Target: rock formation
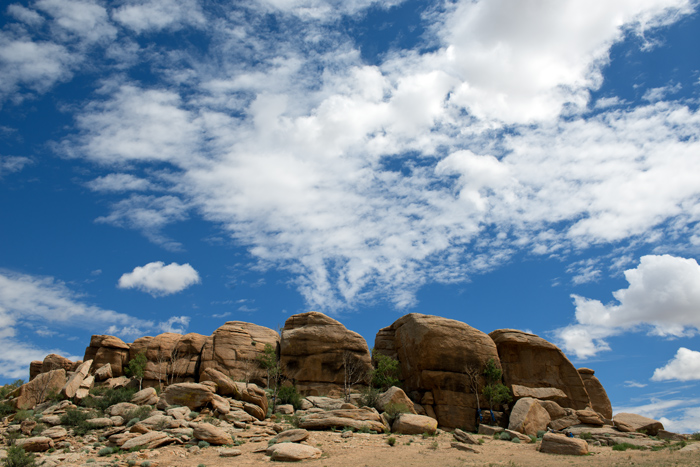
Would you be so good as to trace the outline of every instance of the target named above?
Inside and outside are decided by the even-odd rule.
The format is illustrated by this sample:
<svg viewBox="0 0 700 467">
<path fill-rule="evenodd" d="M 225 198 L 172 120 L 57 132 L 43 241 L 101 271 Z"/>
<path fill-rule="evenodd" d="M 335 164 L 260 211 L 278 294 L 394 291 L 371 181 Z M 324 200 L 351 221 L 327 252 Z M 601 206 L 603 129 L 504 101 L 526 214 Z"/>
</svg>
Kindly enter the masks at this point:
<svg viewBox="0 0 700 467">
<path fill-rule="evenodd" d="M 315 312 L 308 312 L 290 317 L 282 330 L 280 353 L 280 362 L 287 377 L 292 380 L 303 393 L 310 394 L 328 393 L 330 388 L 338 392 L 342 391 L 345 373 L 344 356 L 349 366 L 354 365 L 358 375 L 368 374 L 371 369 L 371 359 L 369 349 L 364 338 L 357 333 L 349 330 L 339 322 L 321 313 Z"/>
<path fill-rule="evenodd" d="M 594 375 L 594 370 L 586 368 L 579 368 L 578 370 L 591 401 L 592 406 L 591 408 L 602 415 L 605 419 L 612 419 L 613 415 L 611 403 L 604 388 L 598 379 Z"/>
<path fill-rule="evenodd" d="M 375 350 L 398 360 L 400 364 L 404 391 L 409 394 L 415 391 L 424 396 L 427 392 L 432 393 L 432 404 L 422 403 L 428 414 L 428 406 L 434 411 L 440 426 L 451 428 L 459 427 L 474 431 L 477 418 L 477 397 L 471 389 L 465 371 L 470 367 L 477 368 L 480 388 L 485 384 L 481 371 L 491 358 L 498 364 L 498 354 L 496 346 L 489 336 L 459 321 L 433 316 L 412 313 L 400 318 L 390 326 L 379 331 L 375 341 Z M 480 406 L 484 407 L 486 402 L 482 398 Z"/>
<path fill-rule="evenodd" d="M 129 359 L 129 346 L 120 339 L 114 336 L 104 335 L 93 335 L 90 342 L 90 346 L 86 348 L 85 355 L 83 361 L 93 360 L 93 368 L 98 369 L 109 362 L 114 377 L 118 377 L 124 375 L 124 368 Z"/>
<path fill-rule="evenodd" d="M 491 332 L 489 335 L 497 347 L 504 374 L 504 381 L 507 386 L 517 385 L 532 388 L 558 388 L 566 394 L 566 399 L 556 401 L 561 406 L 576 409 L 584 409 L 592 405 L 589 396 L 579 373 L 558 347 L 551 343 L 535 335 L 512 329 L 502 329 Z"/>
</svg>

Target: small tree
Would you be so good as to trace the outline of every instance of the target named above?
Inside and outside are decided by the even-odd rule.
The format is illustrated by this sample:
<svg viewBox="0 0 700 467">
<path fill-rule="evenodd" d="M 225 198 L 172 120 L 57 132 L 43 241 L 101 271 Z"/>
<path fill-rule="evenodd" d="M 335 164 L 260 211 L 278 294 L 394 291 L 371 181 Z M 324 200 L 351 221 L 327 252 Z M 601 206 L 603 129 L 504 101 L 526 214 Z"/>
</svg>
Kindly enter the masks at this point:
<svg viewBox="0 0 700 467">
<path fill-rule="evenodd" d="M 497 407 L 512 400 L 512 396 L 509 389 L 501 382 L 502 374 L 502 370 L 496 365 L 495 360 L 491 358 L 484 369 L 483 373 L 486 379 L 486 385 L 483 389 L 483 394 L 489 402 L 489 407 L 493 415 L 494 406 Z"/>
<path fill-rule="evenodd" d="M 139 382 L 139 390 L 143 389 L 142 388 L 142 382 L 144 378 L 147 361 L 146 355 L 144 351 L 142 351 L 129 361 L 127 368 L 125 370 L 126 376 L 135 377 Z"/>
<path fill-rule="evenodd" d="M 278 395 L 283 377 L 282 366 L 280 362 L 275 348 L 270 344 L 266 344 L 262 355 L 258 355 L 256 359 L 262 369 L 266 371 L 268 388 L 272 388 L 272 409 L 274 413 L 276 407 Z"/>
<path fill-rule="evenodd" d="M 400 386 L 400 370 L 398 360 L 383 354 L 376 352 L 374 348 L 372 351 L 372 357 L 377 366 L 372 370 L 371 379 L 371 386 L 380 389 L 385 390 L 392 386 Z"/>
<path fill-rule="evenodd" d="M 367 373 L 361 360 L 356 354 L 346 349 L 343 353 L 342 361 L 344 373 L 344 396 L 346 402 L 350 402 L 350 392 L 353 386 L 367 380 Z"/>
<path fill-rule="evenodd" d="M 477 407 L 477 414 L 481 417 L 479 389 L 478 381 L 479 379 L 480 373 L 477 367 L 473 365 L 468 365 L 465 369 L 465 373 L 469 381 L 469 386 L 475 396 Z"/>
</svg>

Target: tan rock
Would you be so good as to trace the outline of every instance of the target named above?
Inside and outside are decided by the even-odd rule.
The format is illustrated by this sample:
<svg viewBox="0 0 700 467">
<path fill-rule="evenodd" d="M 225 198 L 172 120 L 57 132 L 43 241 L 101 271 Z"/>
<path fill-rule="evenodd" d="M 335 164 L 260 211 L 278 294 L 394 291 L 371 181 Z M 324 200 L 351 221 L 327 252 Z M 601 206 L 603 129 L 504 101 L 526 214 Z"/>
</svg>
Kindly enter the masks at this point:
<svg viewBox="0 0 700 467">
<path fill-rule="evenodd" d="M 430 417 L 413 414 L 400 414 L 395 420 L 392 427 L 392 432 L 403 434 L 420 434 L 425 433 L 432 434 L 436 433 L 438 422 Z"/>
<path fill-rule="evenodd" d="M 208 336 L 195 333 L 189 333 L 182 336 L 175 345 L 172 354 L 172 359 L 171 372 L 174 382 L 194 381 L 198 375 L 198 363 L 204 346 Z"/>
<path fill-rule="evenodd" d="M 107 408 L 106 412 L 111 416 L 119 416 L 123 418 L 127 419 L 130 413 L 135 410 L 138 409 L 138 405 L 131 403 L 126 402 L 122 402 L 111 406 Z"/>
<path fill-rule="evenodd" d="M 376 406 L 379 411 L 382 412 L 386 410 L 389 405 L 393 405 L 394 408 L 401 407 L 406 409 L 408 414 L 409 413 L 417 414 L 413 403 L 401 388 L 393 386 L 379 396 Z"/>
<path fill-rule="evenodd" d="M 605 421 L 603 417 L 592 409 L 586 409 L 582 410 L 578 410 L 575 412 L 576 416 L 580 421 L 581 423 L 586 424 L 600 426 L 604 425 Z"/>
<path fill-rule="evenodd" d="M 379 331 L 375 339 L 375 348 L 377 352 L 399 359 L 404 391 L 432 392 L 433 398 L 433 408 L 439 424 L 447 428 L 461 427 L 473 431 L 476 427 L 476 397 L 480 397 L 480 407 L 486 407 L 486 400 L 471 391 L 468 378 L 464 373 L 467 367 L 474 367 L 479 375 L 479 387 L 484 387 L 485 381 L 481 375 L 487 362 L 492 358 L 498 364 L 499 359 L 496 346 L 489 336 L 459 321 L 433 316 L 411 313 L 399 319 L 390 326 Z M 431 405 L 426 403 L 424 407 L 429 416 Z"/>
<path fill-rule="evenodd" d="M 233 441 L 230 435 L 220 428 L 208 423 L 199 423 L 195 428 L 194 426 L 193 437 L 196 439 L 205 441 L 213 445 L 221 445 L 232 444 Z"/>
<path fill-rule="evenodd" d="M 84 361 L 93 360 L 93 364 L 96 369 L 108 363 L 111 365 L 113 377 L 118 377 L 124 375 L 123 369 L 129 359 L 129 346 L 120 339 L 114 336 L 104 335 L 93 335 L 91 339 L 90 346 L 86 348 Z"/>
<path fill-rule="evenodd" d="M 41 435 L 45 437 L 51 438 L 54 442 L 63 440 L 69 435 L 66 429 L 60 426 L 53 426 L 42 431 Z"/>
<path fill-rule="evenodd" d="M 554 420 L 562 418 L 568 415 L 567 411 L 554 401 L 546 401 L 540 400 L 539 402 L 542 407 L 549 413 L 551 419 Z"/>
<path fill-rule="evenodd" d="M 98 368 L 94 375 L 96 380 L 99 381 L 103 381 L 109 379 L 113 377 L 111 366 L 109 363 L 107 363 Z"/>
<path fill-rule="evenodd" d="M 304 390 L 305 385 L 322 383 L 333 385 L 342 386 L 345 376 L 343 358 L 345 352 L 350 352 L 354 364 L 358 365 L 358 373 L 368 374 L 371 369 L 371 359 L 368 346 L 364 338 L 357 333 L 349 330 L 338 321 L 318 312 L 308 312 L 295 315 L 288 318 L 282 331 L 280 346 L 280 361 L 287 377 L 297 382 L 297 386 Z"/>
<path fill-rule="evenodd" d="M 462 451 L 474 453 L 479 453 L 479 451 L 469 445 L 459 442 L 451 442 L 451 447 L 459 450 Z"/>
<path fill-rule="evenodd" d="M 504 427 L 498 427 L 481 424 L 480 423 L 478 431 L 478 434 L 492 436 L 497 433 L 500 433 L 504 431 Z"/>
<path fill-rule="evenodd" d="M 466 444 L 471 445 L 478 445 L 479 443 L 477 438 L 469 433 L 467 433 L 462 430 L 458 428 L 454 430 L 453 435 L 456 441 Z"/>
<path fill-rule="evenodd" d="M 212 408 L 220 414 L 224 415 L 230 413 L 230 405 L 228 400 L 223 397 L 213 393 L 211 401 Z"/>
<path fill-rule="evenodd" d="M 535 335 L 512 329 L 502 329 L 491 332 L 489 335 L 496 344 L 504 374 L 504 382 L 508 386 L 518 385 L 533 388 L 558 388 L 566 394 L 565 400 L 556 400 L 561 406 L 581 410 L 591 405 L 590 399 L 580 375 L 576 369 L 557 346 Z"/>
<path fill-rule="evenodd" d="M 123 450 L 127 451 L 133 448 L 140 446 L 151 449 L 156 446 L 160 445 L 165 439 L 170 437 L 165 433 L 157 431 L 150 431 L 152 432 L 145 433 L 127 440 L 121 446 Z"/>
<path fill-rule="evenodd" d="M 92 360 L 84 361 L 69 378 L 64 386 L 60 391 L 63 396 L 69 399 L 75 397 L 78 390 L 81 386 L 84 380 L 88 375 L 92 365 Z"/>
<path fill-rule="evenodd" d="M 234 382 L 234 392 L 232 395 L 235 399 L 252 404 L 260 408 L 260 421 L 266 418 L 268 410 L 268 400 L 265 391 L 253 383 L 247 384 L 239 382 Z M 255 415 L 251 413 L 251 415 L 257 416 Z"/>
<path fill-rule="evenodd" d="M 384 424 L 380 415 L 375 409 L 365 408 L 357 409 L 341 409 L 308 414 L 301 417 L 299 428 L 310 430 L 327 430 L 334 427 L 341 429 L 347 427 L 357 430 L 366 429 L 376 431 L 380 433 L 390 428 Z"/>
<path fill-rule="evenodd" d="M 214 393 L 210 387 L 196 383 L 177 383 L 167 387 L 162 395 L 169 405 L 179 405 L 186 406 L 192 410 L 198 409 L 210 402 Z"/>
<path fill-rule="evenodd" d="M 306 445 L 294 443 L 283 443 L 272 446 L 271 459 L 275 461 L 283 461 L 292 462 L 310 459 L 316 459 L 321 457 L 322 451 L 314 447 Z"/>
<path fill-rule="evenodd" d="M 282 443 L 286 442 L 299 443 L 308 439 L 310 433 L 305 429 L 290 429 L 277 434 L 277 436 L 273 438 L 274 443 Z"/>
<path fill-rule="evenodd" d="M 129 350 L 129 358 L 134 359 L 138 354 L 143 353 L 147 360 L 144 372 L 144 380 L 148 380 L 150 385 L 157 382 L 163 384 L 168 384 L 172 375 L 172 367 L 171 363 L 173 350 L 178 342 L 182 337 L 182 334 L 172 333 L 164 333 L 154 337 L 150 336 L 140 337 L 131 344 Z"/>
<path fill-rule="evenodd" d="M 551 420 L 548 412 L 540 405 L 538 400 L 526 397 L 518 400 L 512 410 L 509 422 L 509 429 L 515 431 L 528 435 L 537 435 L 538 431 L 546 430 L 547 427 Z"/>
<path fill-rule="evenodd" d="M 237 457 L 241 455 L 242 455 L 242 451 L 239 449 L 222 449 L 218 451 L 219 453 L 219 457 Z"/>
<path fill-rule="evenodd" d="M 103 428 L 110 427 L 114 426 L 114 422 L 109 418 L 102 417 L 98 418 L 88 419 L 86 422 L 90 427 L 95 429 L 99 428 Z"/>
<path fill-rule="evenodd" d="M 32 380 L 42 372 L 42 368 L 43 362 L 41 361 L 34 361 L 30 362 L 30 368 L 29 366 L 30 376 L 29 381 L 31 381 Z"/>
<path fill-rule="evenodd" d="M 565 392 L 557 388 L 532 388 L 515 384 L 512 384 L 512 393 L 515 400 L 526 397 L 542 400 L 566 400 L 567 396 Z"/>
<path fill-rule="evenodd" d="M 218 328 L 211 336 L 207 338 L 201 353 L 200 375 L 210 368 L 216 369 L 235 380 L 247 380 L 260 370 L 256 362 L 258 357 L 263 355 L 265 344 L 270 344 L 277 350 L 279 340 L 279 336 L 277 332 L 271 329 L 253 324 L 239 321 L 231 321 Z"/>
<path fill-rule="evenodd" d="M 15 440 L 15 445 L 22 447 L 25 451 L 30 452 L 45 452 L 54 447 L 54 443 L 52 439 L 48 437 L 44 436 L 38 437 L 32 437 L 23 439 L 19 439 Z"/>
<path fill-rule="evenodd" d="M 570 438 L 564 435 L 552 433 L 546 433 L 543 437 L 539 452 L 566 455 L 584 455 L 588 454 L 588 446 L 587 442 L 581 439 L 574 438 Z"/>
<path fill-rule="evenodd" d="M 109 436 L 108 438 L 111 443 L 118 446 L 123 446 L 123 444 L 129 440 L 140 436 L 140 433 L 128 432 L 122 432 L 124 433 L 119 433 Z"/>
<path fill-rule="evenodd" d="M 575 413 L 564 417 L 553 420 L 549 423 L 548 427 L 555 431 L 560 431 L 573 426 L 580 424 L 582 422 L 576 417 Z"/>
<path fill-rule="evenodd" d="M 139 406 L 144 405 L 151 405 L 153 406 L 157 404 L 159 397 L 155 389 L 153 388 L 146 388 L 140 391 L 139 391 L 132 396 L 131 402 Z"/>
<path fill-rule="evenodd" d="M 635 414 L 627 413 L 619 413 L 614 416 L 613 421 L 616 427 L 619 429 L 626 426 L 631 428 L 637 432 L 644 433 L 650 436 L 656 436 L 659 430 L 663 430 L 664 428 L 663 424 L 659 421 Z M 626 431 L 622 429 L 619 431 Z"/>
<path fill-rule="evenodd" d="M 63 368 L 67 372 L 71 371 L 73 366 L 73 362 L 66 358 L 56 354 L 48 354 L 44 359 L 42 363 L 41 373 L 45 373 L 54 370 Z"/>
<path fill-rule="evenodd" d="M 589 394 L 592 409 L 601 414 L 606 419 L 610 420 L 613 416 L 612 406 L 606 391 L 601 383 L 595 375 L 593 370 L 586 368 L 579 368 L 578 371 L 582 379 L 587 392 Z"/>
<path fill-rule="evenodd" d="M 18 409 L 30 409 L 45 401 L 48 395 L 53 392 L 58 393 L 65 385 L 67 381 L 66 376 L 66 371 L 63 368 L 39 374 L 35 379 L 21 386 L 17 391 L 17 397 L 15 402 Z"/>
</svg>

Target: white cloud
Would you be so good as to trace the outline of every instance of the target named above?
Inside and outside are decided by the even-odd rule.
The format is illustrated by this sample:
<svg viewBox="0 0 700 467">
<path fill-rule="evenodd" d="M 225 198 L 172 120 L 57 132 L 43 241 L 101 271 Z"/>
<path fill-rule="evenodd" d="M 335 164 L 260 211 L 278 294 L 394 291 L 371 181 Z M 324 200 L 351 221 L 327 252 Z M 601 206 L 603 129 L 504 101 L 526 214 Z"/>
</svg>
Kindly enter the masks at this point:
<svg viewBox="0 0 700 467">
<path fill-rule="evenodd" d="M 119 201 L 112 206 L 112 212 L 107 216 L 102 216 L 96 219 L 97 223 L 106 223 L 121 227 L 140 230 L 146 238 L 168 250 L 175 251 L 180 251 L 183 245 L 174 241 L 162 233 L 162 229 L 169 224 L 186 219 L 188 207 L 180 198 L 173 196 L 164 196 L 160 197 L 137 195 L 133 195 L 129 198 Z"/>
<path fill-rule="evenodd" d="M 196 0 L 148 0 L 142 1 L 138 0 L 128 2 L 115 9 L 112 13 L 114 20 L 138 33 L 143 33 L 149 31 L 159 31 L 167 28 L 176 30 L 186 26 L 202 26 L 206 23 L 203 13 Z"/>
<path fill-rule="evenodd" d="M 35 26 L 40 24 L 44 22 L 44 18 L 34 10 L 25 7 L 19 4 L 10 4 L 7 8 L 7 12 L 18 20 L 31 25 Z"/>
<path fill-rule="evenodd" d="M 87 183 L 87 185 L 91 190 L 101 192 L 113 192 L 136 191 L 144 191 L 149 190 L 152 186 L 151 182 L 145 179 L 136 177 L 134 175 L 123 173 L 114 173 L 99 177 Z"/>
<path fill-rule="evenodd" d="M 0 346 L 4 349 L 0 354 L 0 375 L 7 378 L 27 378 L 29 363 L 34 360 L 42 360 L 48 353 L 57 353 L 72 359 L 73 357 L 60 349 L 44 349 L 19 336 L 23 331 L 37 327 L 39 333 L 51 333 L 62 327 L 75 327 L 90 330 L 97 334 L 109 333 L 124 336 L 141 336 L 150 330 L 163 328 L 169 322 L 157 324 L 151 321 L 141 319 L 86 303 L 83 297 L 69 289 L 65 284 L 50 277 L 39 277 L 2 270 L 0 274 Z M 181 328 L 185 329 L 188 323 L 185 317 L 177 317 L 170 324 L 181 324 Z"/>
<path fill-rule="evenodd" d="M 664 426 L 665 430 L 677 433 L 694 433 L 700 431 L 700 408 L 698 404 L 700 400 L 696 399 L 686 399 L 682 398 L 674 399 L 663 399 L 652 397 L 649 403 L 637 406 L 613 407 L 613 413 L 632 413 L 641 415 L 661 422 Z"/>
<path fill-rule="evenodd" d="M 38 0 L 35 4 L 36 8 L 45 12 L 53 17 L 52 25 L 57 39 L 66 41 L 75 37 L 86 43 L 91 43 L 115 38 L 118 30 L 110 23 L 106 9 L 95 1 L 67 0 Z"/>
<path fill-rule="evenodd" d="M 679 381 L 700 380 L 700 352 L 681 347 L 673 359 L 668 362 L 664 367 L 656 369 L 651 379 L 655 381 L 675 380 Z"/>
<path fill-rule="evenodd" d="M 118 288 L 135 288 L 143 291 L 149 293 L 154 296 L 161 296 L 168 295 L 179 292 L 191 286 L 200 282 L 200 277 L 196 270 L 188 264 L 180 265 L 176 263 L 172 263 L 166 266 L 163 262 L 152 262 L 140 267 L 136 267 L 132 272 L 123 274 L 120 278 L 118 284 Z M 181 321 L 172 321 L 168 326 L 175 324 L 188 324 Z"/>
<path fill-rule="evenodd" d="M 629 284 L 628 288 L 615 291 L 613 295 L 617 303 L 604 304 L 600 301 L 573 295 L 576 311 L 576 324 L 557 330 L 556 333 L 565 350 L 574 354 L 581 358 L 589 357 L 610 348 L 605 339 L 624 332 L 646 329 L 653 335 L 676 337 L 695 335 L 700 329 L 700 316 L 697 312 L 700 307 L 700 267 L 695 259 L 689 259 L 665 255 L 649 255 L 641 258 L 637 268 L 625 271 L 625 277 Z"/>
<path fill-rule="evenodd" d="M 639 388 L 643 388 L 647 386 L 648 385 L 644 383 L 640 383 L 636 381 L 625 381 L 625 387 Z"/>
<path fill-rule="evenodd" d="M 21 171 L 24 167 L 33 163 L 33 161 L 27 157 L 15 156 L 0 156 L 0 178 L 7 174 Z"/>
<path fill-rule="evenodd" d="M 679 84 L 665 86 L 663 87 L 651 88 L 646 91 L 642 97 L 644 99 L 651 102 L 654 102 L 662 100 L 668 95 L 678 93 L 683 87 Z"/>
<path fill-rule="evenodd" d="M 161 332 L 178 333 L 184 334 L 190 322 L 190 317 L 186 316 L 173 316 L 166 321 L 159 324 L 158 328 Z"/>
</svg>

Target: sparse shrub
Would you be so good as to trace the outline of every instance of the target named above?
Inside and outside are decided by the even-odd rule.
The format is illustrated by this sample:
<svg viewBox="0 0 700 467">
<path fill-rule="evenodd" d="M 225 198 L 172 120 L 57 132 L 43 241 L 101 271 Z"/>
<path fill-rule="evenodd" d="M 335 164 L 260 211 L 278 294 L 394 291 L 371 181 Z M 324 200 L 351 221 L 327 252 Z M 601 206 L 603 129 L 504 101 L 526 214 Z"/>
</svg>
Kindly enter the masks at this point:
<svg viewBox="0 0 700 467">
<path fill-rule="evenodd" d="M 146 405 L 139 407 L 132 410 L 127 413 L 125 418 L 131 420 L 136 418 L 140 421 L 145 419 L 149 417 L 153 410 L 151 406 Z"/>
<path fill-rule="evenodd" d="M 387 440 L 387 444 L 390 446 L 394 446 L 396 442 L 396 438 L 394 437 L 389 437 Z"/>
<path fill-rule="evenodd" d="M 204 464 L 198 464 L 198 466 L 196 467 L 206 467 L 206 465 Z"/>
<path fill-rule="evenodd" d="M 136 418 L 134 418 L 130 419 L 126 426 L 129 428 L 141 421 L 137 416 Z"/>
<path fill-rule="evenodd" d="M 0 387 L 0 399 L 4 399 L 12 392 L 23 385 L 24 383 L 25 382 L 21 379 L 17 379 L 19 380 L 16 380 L 12 383 L 7 384 Z"/>
<path fill-rule="evenodd" d="M 76 409 L 69 409 L 60 417 L 61 425 L 73 427 L 74 434 L 80 436 L 85 434 L 93 428 L 87 423 L 88 419 L 92 418 L 92 414 Z"/>
<path fill-rule="evenodd" d="M 537 437 L 534 435 L 528 435 L 533 443 L 535 443 L 537 441 Z"/>
<path fill-rule="evenodd" d="M 543 430 L 539 430 L 537 433 L 537 438 L 541 439 L 546 433 L 547 432 Z"/>
<path fill-rule="evenodd" d="M 35 458 L 33 453 L 28 453 L 21 447 L 12 445 L 7 450 L 7 457 L 4 459 L 2 461 L 4 467 L 35 467 Z"/>
<path fill-rule="evenodd" d="M 13 422 L 14 423 L 20 423 L 25 420 L 29 419 L 33 417 L 34 413 L 32 410 L 18 410 L 15 415 Z"/>
<path fill-rule="evenodd" d="M 521 443 L 521 442 L 520 438 L 516 436 L 511 439 L 511 442 L 517 444 Z"/>
<path fill-rule="evenodd" d="M 478 444 L 481 445 L 483 445 L 485 441 L 484 440 L 483 438 L 479 438 L 478 440 Z"/>
<path fill-rule="evenodd" d="M 368 387 L 363 389 L 361 393 L 360 401 L 361 405 L 369 407 L 376 408 L 378 402 L 379 396 L 381 393 L 379 389 L 372 387 Z"/>
<path fill-rule="evenodd" d="M 580 438 L 585 440 L 589 440 L 593 438 L 592 433 L 588 432 L 584 432 L 580 434 Z"/>
<path fill-rule="evenodd" d="M 700 432 L 696 432 L 691 435 L 691 439 L 696 441 L 700 441 Z"/>
<path fill-rule="evenodd" d="M 370 433 L 371 430 L 370 429 L 368 425 L 363 425 L 357 430 L 359 434 L 360 433 Z"/>
<path fill-rule="evenodd" d="M 40 434 L 47 428 L 45 424 L 43 423 L 38 423 L 34 428 L 32 431 L 32 434 L 35 435 L 35 436 Z"/>
<path fill-rule="evenodd" d="M 504 431 L 499 434 L 499 439 L 502 440 L 507 441 L 511 440 L 511 436 L 506 432 Z"/>
<path fill-rule="evenodd" d="M 630 443 L 619 443 L 614 445 L 612 449 L 616 451 L 625 451 L 629 449 L 638 450 L 643 450 L 644 448 L 645 447 L 635 445 Z"/>
<path fill-rule="evenodd" d="M 15 410 L 13 406 L 9 403 L 4 401 L 0 403 L 0 417 L 3 417 L 8 415 L 14 412 Z"/>
<path fill-rule="evenodd" d="M 137 392 L 136 388 L 129 388 L 125 387 L 117 388 L 97 387 L 99 388 L 93 388 L 90 392 L 91 397 L 87 397 L 82 401 L 81 405 L 88 408 L 93 408 L 103 413 L 110 406 L 123 402 L 130 402 L 133 395 Z"/>
<path fill-rule="evenodd" d="M 400 370 L 398 360 L 383 354 L 379 353 L 372 349 L 372 357 L 375 367 L 371 373 L 371 386 L 378 389 L 385 390 L 392 386 L 400 386 Z"/>
<path fill-rule="evenodd" d="M 98 456 L 102 457 L 107 456 L 113 454 L 113 449 L 110 447 L 104 447 L 98 451 Z"/>
<path fill-rule="evenodd" d="M 202 440 L 198 442 L 198 447 L 201 449 L 205 448 L 210 446 L 210 443 L 207 442 L 203 440 Z"/>
<path fill-rule="evenodd" d="M 285 421 L 291 425 L 296 428 L 299 428 L 299 424 L 301 420 L 299 415 L 284 415 L 284 417 Z"/>
<path fill-rule="evenodd" d="M 141 467 L 151 467 L 151 462 L 149 461 L 145 461 L 141 463 Z"/>
<path fill-rule="evenodd" d="M 433 450 L 437 450 L 439 446 L 439 445 L 437 441 L 433 441 L 429 447 L 429 448 Z"/>
<path fill-rule="evenodd" d="M 302 397 L 295 386 L 280 386 L 277 397 L 280 404 L 291 404 L 296 411 L 301 407 Z"/>
<path fill-rule="evenodd" d="M 391 424 L 401 413 L 409 413 L 410 411 L 407 405 L 402 403 L 390 403 L 385 406 L 385 412 Z"/>
</svg>

